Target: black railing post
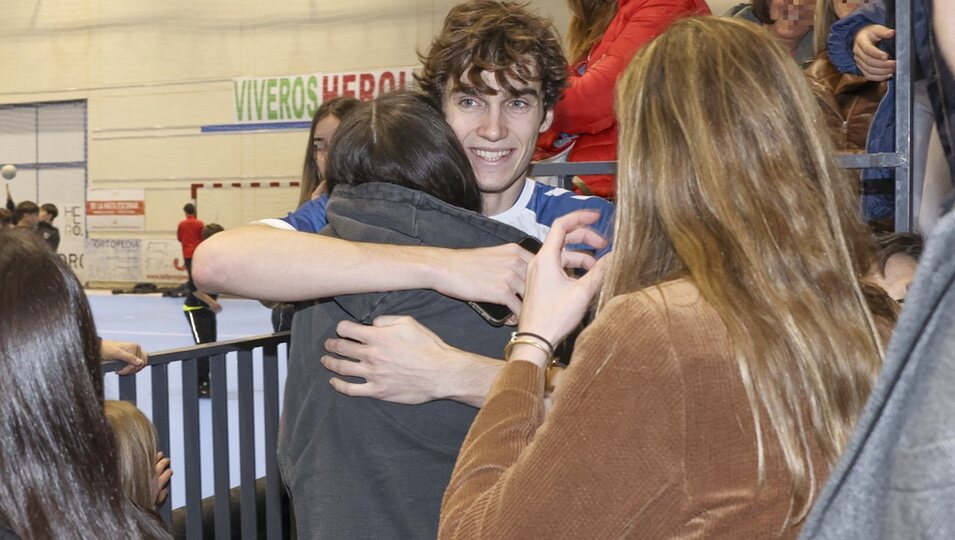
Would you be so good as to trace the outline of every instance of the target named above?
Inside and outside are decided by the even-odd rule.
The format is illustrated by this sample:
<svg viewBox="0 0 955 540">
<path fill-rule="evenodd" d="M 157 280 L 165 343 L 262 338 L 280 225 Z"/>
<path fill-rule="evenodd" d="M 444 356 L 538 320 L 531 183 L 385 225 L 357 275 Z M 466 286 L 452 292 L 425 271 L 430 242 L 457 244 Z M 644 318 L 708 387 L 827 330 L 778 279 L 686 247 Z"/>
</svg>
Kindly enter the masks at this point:
<svg viewBox="0 0 955 540">
<path fill-rule="evenodd" d="M 200 427 L 198 394 L 197 359 L 193 358 L 182 362 L 183 416 L 184 445 L 185 453 L 184 457 L 186 508 L 186 538 L 191 539 L 203 539 L 201 483 Z"/>
<path fill-rule="evenodd" d="M 136 377 L 132 376 L 119 376 L 119 396 L 120 400 L 136 403 L 137 388 L 136 387 Z"/>
<path fill-rule="evenodd" d="M 228 399 L 226 358 L 224 354 L 210 356 L 210 384 L 212 404 L 213 464 L 214 472 L 214 510 L 215 538 L 226 540 L 231 538 L 231 520 L 229 438 Z"/>
<path fill-rule="evenodd" d="M 280 477 L 277 461 L 277 438 L 280 418 L 279 407 L 278 353 L 276 344 L 268 344 L 263 349 L 263 388 L 265 441 L 266 483 L 266 531 L 268 539 L 281 539 L 283 535 L 282 508 L 282 498 L 284 490 Z"/>
<path fill-rule="evenodd" d="M 255 449 L 254 395 L 253 378 L 253 358 L 252 351 L 246 350 L 238 352 L 238 382 L 239 434 L 240 447 L 241 523 L 242 539 L 252 539 L 256 536 Z"/>
<path fill-rule="evenodd" d="M 171 459 L 170 440 L 168 377 L 167 364 L 156 364 L 148 368 L 150 372 L 152 389 L 152 422 L 156 429 L 158 450 L 167 458 Z M 159 510 L 160 515 L 166 525 L 171 526 L 172 520 L 172 492 L 170 488 L 166 500 Z"/>
</svg>

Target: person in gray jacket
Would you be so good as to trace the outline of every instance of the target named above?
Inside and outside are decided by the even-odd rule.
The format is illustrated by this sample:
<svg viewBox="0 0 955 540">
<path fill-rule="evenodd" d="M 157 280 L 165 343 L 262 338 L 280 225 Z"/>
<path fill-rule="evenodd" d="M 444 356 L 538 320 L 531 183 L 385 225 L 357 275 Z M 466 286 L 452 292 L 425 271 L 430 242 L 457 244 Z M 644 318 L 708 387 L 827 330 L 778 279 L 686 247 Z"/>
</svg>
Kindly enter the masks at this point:
<svg viewBox="0 0 955 540">
<path fill-rule="evenodd" d="M 955 310 L 955 213 L 950 213 L 939 222 L 929 240 L 890 343 L 880 376 L 845 451 L 824 487 L 802 531 L 802 539 L 885 538 L 955 538 L 955 418 Z"/>
<path fill-rule="evenodd" d="M 824 486 L 802 530 L 802 539 L 883 538 L 955 538 L 955 407 L 955 300 L 955 213 L 948 209 L 929 237 L 892 338 L 878 379 L 845 451 Z M 931 6 L 936 9 L 935 30 L 941 53 L 937 60 L 955 67 L 955 28 L 937 23 L 955 14 L 950 2 L 925 2 L 912 3 L 915 11 Z M 942 88 L 954 88 L 951 72 L 946 72 Z M 944 118 L 953 116 L 951 108 L 941 110 Z"/>
<path fill-rule="evenodd" d="M 440 503 L 462 442 L 477 412 L 473 406 L 446 399 L 411 406 L 365 397 L 349 397 L 330 386 L 338 378 L 319 361 L 342 320 L 380 326 L 399 316 L 412 316 L 447 344 L 476 354 L 497 355 L 510 337 L 510 328 L 491 326 L 468 304 L 428 289 L 334 296 L 296 312 L 292 329 L 292 347 L 279 442 L 279 465 L 290 492 L 298 534 L 304 538 L 427 538 L 436 536 Z M 459 248 L 487 247 L 522 240 L 524 232 L 480 215 L 481 194 L 463 148 L 433 102 L 421 93 L 396 92 L 359 106 L 341 125 L 331 146 L 327 168 L 331 194 L 328 206 L 329 225 L 319 233 L 352 241 Z"/>
</svg>

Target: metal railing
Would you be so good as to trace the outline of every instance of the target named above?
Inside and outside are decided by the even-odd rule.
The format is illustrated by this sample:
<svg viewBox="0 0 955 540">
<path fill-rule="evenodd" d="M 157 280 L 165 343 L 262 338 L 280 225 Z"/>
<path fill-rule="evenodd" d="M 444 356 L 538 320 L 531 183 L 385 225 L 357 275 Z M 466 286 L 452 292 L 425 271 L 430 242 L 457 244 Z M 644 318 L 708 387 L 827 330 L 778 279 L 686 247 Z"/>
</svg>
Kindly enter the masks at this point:
<svg viewBox="0 0 955 540">
<path fill-rule="evenodd" d="M 914 52 L 913 47 L 912 5 L 907 1 L 896 1 L 896 29 L 905 29 L 896 32 L 895 47 L 896 71 L 895 77 L 895 131 L 896 151 L 889 153 L 865 154 L 843 154 L 839 156 L 840 165 L 845 168 L 857 169 L 876 168 L 895 168 L 895 231 L 911 231 L 913 211 L 911 158 L 912 152 L 912 139 L 911 135 L 913 106 L 912 77 Z M 603 175 L 616 173 L 616 162 L 612 161 L 595 162 L 537 163 L 532 165 L 529 176 L 555 176 L 560 178 L 560 186 L 571 189 L 571 177 L 583 175 Z"/>
<path fill-rule="evenodd" d="M 256 494 L 255 417 L 253 354 L 256 349 L 262 349 L 262 382 L 264 418 L 265 480 L 265 532 L 268 539 L 283 539 L 283 489 L 278 470 L 276 450 L 279 421 L 279 345 L 289 343 L 289 331 L 273 334 L 239 339 L 159 352 L 150 355 L 149 366 L 142 371 L 151 375 L 151 397 L 152 421 L 157 430 L 159 451 L 170 457 L 170 414 L 169 369 L 172 364 L 181 364 L 184 459 L 182 463 L 173 464 L 177 474 L 183 474 L 185 479 L 185 537 L 191 539 L 203 538 L 200 436 L 200 412 L 197 364 L 198 359 L 208 357 L 210 365 L 212 453 L 214 484 L 214 533 L 216 538 L 233 538 L 230 495 L 229 400 L 227 382 L 227 354 L 233 353 L 237 357 L 240 490 L 240 530 L 242 538 L 255 538 L 259 529 Z M 137 403 L 136 374 L 119 378 L 119 399 Z M 166 525 L 171 527 L 173 501 L 172 492 L 159 512 Z M 125 365 L 119 362 L 104 363 L 104 374 L 114 372 Z"/>
</svg>

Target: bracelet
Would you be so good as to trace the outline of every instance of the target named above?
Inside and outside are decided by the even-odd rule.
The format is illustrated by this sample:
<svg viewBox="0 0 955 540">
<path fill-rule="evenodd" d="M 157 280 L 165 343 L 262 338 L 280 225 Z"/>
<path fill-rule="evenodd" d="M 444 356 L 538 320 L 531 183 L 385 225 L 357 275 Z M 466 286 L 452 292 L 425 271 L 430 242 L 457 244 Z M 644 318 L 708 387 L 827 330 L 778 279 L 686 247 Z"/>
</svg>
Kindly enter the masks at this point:
<svg viewBox="0 0 955 540">
<path fill-rule="evenodd" d="M 518 344 L 525 344 L 533 346 L 544 352 L 547 357 L 553 361 L 554 355 L 554 348 L 549 341 L 539 335 L 527 332 L 517 332 L 512 334 L 511 340 L 505 345 L 504 354 L 505 361 L 509 359 L 510 353 L 513 347 Z"/>
<path fill-rule="evenodd" d="M 538 340 L 542 343 L 546 345 L 550 350 L 549 356 L 552 357 L 554 356 L 555 346 L 546 339 L 540 335 L 529 332 L 516 332 L 512 334 L 512 338 L 518 338 L 526 336 Z"/>
<path fill-rule="evenodd" d="M 505 361 L 510 360 L 510 352 L 515 345 L 524 344 L 532 346 L 537 348 L 543 352 L 551 359 L 550 352 L 545 345 L 535 340 L 519 338 L 512 338 L 507 344 L 504 349 L 504 357 Z"/>
</svg>

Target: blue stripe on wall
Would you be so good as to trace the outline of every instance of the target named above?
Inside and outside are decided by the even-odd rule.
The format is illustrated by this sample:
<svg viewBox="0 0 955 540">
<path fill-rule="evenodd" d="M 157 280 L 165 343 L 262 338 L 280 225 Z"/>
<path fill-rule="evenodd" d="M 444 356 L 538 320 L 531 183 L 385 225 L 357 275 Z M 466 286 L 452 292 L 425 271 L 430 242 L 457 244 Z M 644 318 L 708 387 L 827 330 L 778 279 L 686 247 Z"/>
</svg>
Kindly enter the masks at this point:
<svg viewBox="0 0 955 540">
<path fill-rule="evenodd" d="M 255 123 L 209 125 L 201 127 L 201 133 L 207 133 L 231 132 L 244 131 L 271 130 L 306 129 L 310 128 L 310 121 L 294 121 L 292 122 L 277 122 Z"/>
</svg>

